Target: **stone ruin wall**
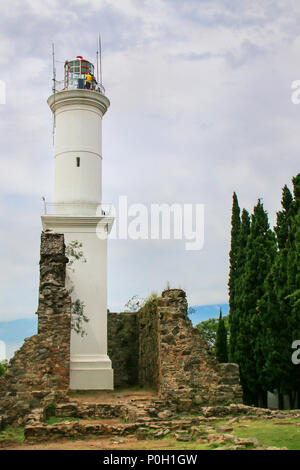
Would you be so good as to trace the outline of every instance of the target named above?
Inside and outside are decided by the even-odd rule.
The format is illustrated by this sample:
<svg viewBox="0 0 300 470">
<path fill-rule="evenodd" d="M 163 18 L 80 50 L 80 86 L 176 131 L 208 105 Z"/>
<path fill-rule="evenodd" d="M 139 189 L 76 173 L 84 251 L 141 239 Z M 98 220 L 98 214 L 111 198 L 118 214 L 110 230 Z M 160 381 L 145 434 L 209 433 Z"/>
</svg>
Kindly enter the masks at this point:
<svg viewBox="0 0 300 470">
<path fill-rule="evenodd" d="M 185 292 L 179 289 L 171 289 L 163 292 L 161 297 L 156 300 L 159 332 L 158 336 L 159 350 L 158 373 L 158 389 L 161 397 L 170 402 L 176 402 L 179 409 L 188 410 L 195 407 L 204 406 L 221 405 L 235 403 L 242 403 L 242 390 L 239 384 L 239 370 L 236 364 L 220 364 L 211 353 L 207 344 L 201 337 L 198 329 L 193 327 L 187 313 L 187 302 Z"/>
<path fill-rule="evenodd" d="M 38 314 L 38 334 L 26 339 L 22 347 L 18 350 L 10 361 L 5 375 L 0 378 L 0 412 L 6 424 L 19 420 L 33 408 L 47 402 L 63 400 L 69 385 L 70 353 L 71 299 L 65 287 L 66 264 L 68 260 L 65 256 L 64 236 L 59 234 L 46 233 L 42 232 L 41 239 L 40 275 Z"/>
<path fill-rule="evenodd" d="M 160 368 L 159 363 L 159 320 L 156 303 L 156 300 L 147 303 L 138 313 L 139 349 L 139 355 L 138 359 L 139 367 L 139 384 L 144 387 L 152 388 L 159 391 L 159 372 Z"/>
<path fill-rule="evenodd" d="M 211 353 L 207 344 L 201 337 L 197 328 L 194 328 L 187 314 L 187 302 L 185 292 L 179 289 L 171 289 L 163 292 L 162 296 L 149 302 L 137 313 L 110 314 L 109 327 L 112 336 L 112 329 L 115 322 L 120 322 L 119 314 L 124 322 L 127 314 L 132 320 L 135 315 L 138 321 L 134 325 L 134 332 L 131 336 L 132 342 L 130 348 L 122 346 L 122 329 L 119 330 L 120 337 L 115 337 L 113 341 L 109 334 L 108 343 L 115 376 L 115 382 L 126 386 L 126 378 L 123 370 L 119 367 L 121 357 L 124 365 L 133 351 L 138 375 L 137 385 L 156 389 L 162 399 L 167 401 L 172 406 L 175 402 L 178 410 L 187 410 L 203 406 L 236 403 L 242 403 L 242 390 L 239 384 L 239 370 L 237 364 L 220 364 Z M 130 329 L 130 322 L 126 325 Z M 117 348 L 117 361 L 115 349 Z"/>
<path fill-rule="evenodd" d="M 232 364 L 219 364 L 209 351 L 207 344 L 201 338 L 197 328 L 193 328 L 187 314 L 187 303 L 184 291 L 177 289 L 163 291 L 161 297 L 148 302 L 138 313 L 108 313 L 108 352 L 113 364 L 116 388 L 137 385 L 156 389 L 160 397 L 173 407 L 175 402 L 178 410 L 208 405 L 240 403 L 242 393 L 238 382 L 239 378 L 238 367 Z M 38 334 L 26 339 L 24 343 L 11 360 L 6 374 L 0 380 L 0 415 L 6 424 L 19 421 L 34 408 L 43 407 L 46 403 L 68 401 L 70 357 L 71 309 L 71 298 L 65 287 L 66 265 L 64 235 L 44 232 L 41 237 L 40 277 L 38 315 Z"/>
</svg>

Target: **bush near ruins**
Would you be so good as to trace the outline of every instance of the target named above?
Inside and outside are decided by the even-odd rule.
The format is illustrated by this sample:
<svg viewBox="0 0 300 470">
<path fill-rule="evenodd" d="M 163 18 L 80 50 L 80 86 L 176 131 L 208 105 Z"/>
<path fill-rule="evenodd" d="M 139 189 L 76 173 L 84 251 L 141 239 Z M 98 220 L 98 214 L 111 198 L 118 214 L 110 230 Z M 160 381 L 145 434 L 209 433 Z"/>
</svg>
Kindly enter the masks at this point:
<svg viewBox="0 0 300 470">
<path fill-rule="evenodd" d="M 197 325 L 197 327 L 201 336 L 207 343 L 212 353 L 215 354 L 215 345 L 218 325 L 220 320 L 216 318 L 212 318 L 201 322 Z M 228 322 L 228 315 L 221 318 L 224 320 L 225 325 L 227 332 L 229 327 Z"/>
<path fill-rule="evenodd" d="M 4 375 L 7 368 L 7 361 L 1 361 L 0 364 L 0 377 Z"/>
</svg>

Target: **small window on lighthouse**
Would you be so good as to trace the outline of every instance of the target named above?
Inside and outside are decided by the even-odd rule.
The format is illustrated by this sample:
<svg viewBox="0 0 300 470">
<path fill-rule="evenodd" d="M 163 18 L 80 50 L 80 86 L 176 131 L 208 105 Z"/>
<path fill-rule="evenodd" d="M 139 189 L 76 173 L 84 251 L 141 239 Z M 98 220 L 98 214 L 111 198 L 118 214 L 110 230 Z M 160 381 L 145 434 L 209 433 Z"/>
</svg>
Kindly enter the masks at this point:
<svg viewBox="0 0 300 470">
<path fill-rule="evenodd" d="M 76 166 L 79 167 L 80 167 L 80 159 L 78 156 L 76 159 Z"/>
</svg>

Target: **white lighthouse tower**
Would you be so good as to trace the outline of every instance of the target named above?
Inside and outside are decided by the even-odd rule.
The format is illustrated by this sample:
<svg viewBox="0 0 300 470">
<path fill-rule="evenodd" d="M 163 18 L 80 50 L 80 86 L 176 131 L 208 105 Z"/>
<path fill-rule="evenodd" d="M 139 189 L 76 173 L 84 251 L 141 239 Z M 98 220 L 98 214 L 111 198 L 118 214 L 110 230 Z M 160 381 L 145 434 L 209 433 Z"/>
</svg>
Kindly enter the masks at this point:
<svg viewBox="0 0 300 470">
<path fill-rule="evenodd" d="M 101 85 L 89 85 L 86 80 L 87 73 L 94 73 L 94 65 L 80 56 L 73 60 L 66 62 L 64 78 L 60 90 L 54 89 L 54 93 L 47 99 L 55 120 L 55 172 L 54 203 L 45 204 L 45 213 L 42 217 L 43 228 L 64 234 L 66 245 L 74 241 L 81 243 L 86 263 L 78 262 L 74 263 L 74 270 L 69 274 L 73 288 L 71 295 L 73 302 L 77 299 L 84 303 L 84 314 L 89 320 L 83 325 L 86 333 L 84 337 L 72 330 L 71 341 L 70 389 L 113 389 L 113 372 L 110 359 L 107 354 L 107 245 L 106 236 L 111 229 L 113 222 L 109 207 L 102 204 L 102 119 L 110 104 Z"/>
</svg>

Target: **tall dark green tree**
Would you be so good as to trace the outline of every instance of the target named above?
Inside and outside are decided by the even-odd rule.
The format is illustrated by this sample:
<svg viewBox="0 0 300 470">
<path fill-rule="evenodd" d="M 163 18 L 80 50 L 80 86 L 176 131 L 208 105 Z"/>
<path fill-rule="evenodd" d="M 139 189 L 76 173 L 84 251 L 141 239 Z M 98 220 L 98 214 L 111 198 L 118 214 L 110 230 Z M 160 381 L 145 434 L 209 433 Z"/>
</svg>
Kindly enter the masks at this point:
<svg viewBox="0 0 300 470">
<path fill-rule="evenodd" d="M 297 302 L 297 297 L 300 293 L 300 270 L 299 245 L 297 241 L 299 226 L 298 213 L 299 215 L 300 180 L 299 175 L 293 179 L 294 191 L 294 198 L 286 185 L 283 189 L 281 203 L 283 208 L 277 214 L 277 221 L 275 229 L 278 250 L 273 264 L 265 282 L 265 293 L 259 304 L 259 308 L 265 331 L 263 349 L 265 362 L 261 370 L 261 378 L 269 390 L 277 391 L 279 395 L 279 407 L 283 408 L 283 395 L 288 394 L 290 398 L 290 406 L 295 407 L 296 392 L 300 389 L 300 376 L 298 368 L 291 362 L 291 346 L 294 340 L 300 338 L 300 306 Z"/>
<path fill-rule="evenodd" d="M 293 179 L 293 191 L 294 199 L 292 207 L 291 230 L 289 246 L 287 258 L 287 281 L 289 293 L 287 297 L 290 307 L 289 328 L 292 333 L 290 340 L 294 341 L 300 339 L 300 173 L 295 177 Z M 298 391 L 298 408 L 300 405 L 300 378 L 299 367 L 293 364 L 291 367 L 291 377 L 289 390 L 291 405 L 295 406 L 296 391 Z"/>
<path fill-rule="evenodd" d="M 230 335 L 231 339 L 229 348 L 230 360 L 234 363 L 236 360 L 236 352 L 235 350 L 237 334 L 237 324 L 238 320 L 237 315 L 237 306 L 236 297 L 237 295 L 236 288 L 238 273 L 238 263 L 239 241 L 241 225 L 240 214 L 240 209 L 236 193 L 234 191 L 233 196 L 231 226 L 231 246 L 229 256 L 230 265 L 229 272 L 229 280 L 228 284 L 229 290 L 229 315 Z"/>
<path fill-rule="evenodd" d="M 292 307 L 295 316 L 297 320 L 299 319 L 299 326 L 300 322 L 299 316 L 300 312 L 300 212 L 299 210 L 292 223 L 293 233 L 295 235 L 294 242 L 289 254 L 288 264 L 288 268 L 293 268 L 288 270 L 288 282 L 290 293 L 288 298 L 291 302 Z"/>
<path fill-rule="evenodd" d="M 222 310 L 220 309 L 219 319 L 218 324 L 216 335 L 215 349 L 217 358 L 220 363 L 224 363 L 228 362 L 227 341 L 227 331 L 224 320 L 222 317 Z"/>
<path fill-rule="evenodd" d="M 246 256 L 246 248 L 250 230 L 250 218 L 247 210 L 243 208 L 240 227 L 237 237 L 236 246 L 236 265 L 234 287 L 234 306 L 233 313 L 231 317 L 230 328 L 230 344 L 229 348 L 230 356 L 230 361 L 239 364 L 241 356 L 244 354 L 244 341 L 243 337 L 244 335 L 248 336 L 248 332 L 243 328 L 243 318 L 244 312 L 242 307 L 243 293 L 241 289 L 241 281 L 245 272 Z"/>
<path fill-rule="evenodd" d="M 259 310 L 263 328 L 260 333 L 262 353 L 264 357 L 264 363 L 262 366 L 260 374 L 260 380 L 268 390 L 279 392 L 279 407 L 283 408 L 283 391 L 287 391 L 289 379 L 291 362 L 290 359 L 290 347 L 291 343 L 289 339 L 291 334 L 289 326 L 290 306 L 290 302 L 287 297 L 289 293 L 288 284 L 288 254 L 290 249 L 291 227 L 293 211 L 293 197 L 287 186 L 284 186 L 282 194 L 282 210 L 277 213 L 277 222 L 274 229 L 276 234 L 277 250 L 275 258 L 265 282 L 265 291 L 263 296 L 259 303 Z"/>
<path fill-rule="evenodd" d="M 293 298 L 293 306 L 298 305 L 299 295 L 298 293 L 300 288 L 299 277 L 300 273 L 299 258 L 298 259 L 299 251 L 299 234 L 300 194 L 300 173 L 295 177 L 293 179 L 293 190 L 294 198 L 292 206 L 292 212 L 290 228 L 290 234 L 289 238 L 287 267 L 288 277 L 288 288 L 290 297 L 288 298 Z"/>
<path fill-rule="evenodd" d="M 244 209 L 239 226 L 237 218 L 237 197 L 234 202 L 235 216 L 231 218 L 235 223 L 235 232 L 232 226 L 232 237 L 235 242 L 231 251 L 231 268 L 229 285 L 233 309 L 230 325 L 230 359 L 239 364 L 245 403 L 265 405 L 266 390 L 279 391 L 280 404 L 283 405 L 283 394 L 289 394 L 291 406 L 300 406 L 300 380 L 299 367 L 291 363 L 292 341 L 300 339 L 300 173 L 293 180 L 293 196 L 287 186 L 283 188 L 281 204 L 282 208 L 277 214 L 277 221 L 273 233 L 270 229 L 267 215 L 260 200 L 255 207 L 250 223 L 248 214 Z M 298 405 L 295 401 L 297 390 L 299 399 Z"/>
<path fill-rule="evenodd" d="M 240 317 L 238 345 L 239 351 L 239 361 L 241 376 L 241 380 L 244 391 L 244 398 L 246 402 L 264 406 L 267 388 L 265 389 L 261 374 L 261 368 L 264 363 L 263 346 L 263 335 L 261 334 L 264 327 L 258 306 L 258 303 L 264 294 L 264 283 L 267 276 L 273 263 L 276 252 L 275 236 L 269 226 L 268 216 L 260 199 L 259 200 L 251 217 L 251 221 L 250 230 L 244 254 L 245 260 L 243 271 L 238 281 L 237 289 L 240 293 L 239 301 Z"/>
</svg>

